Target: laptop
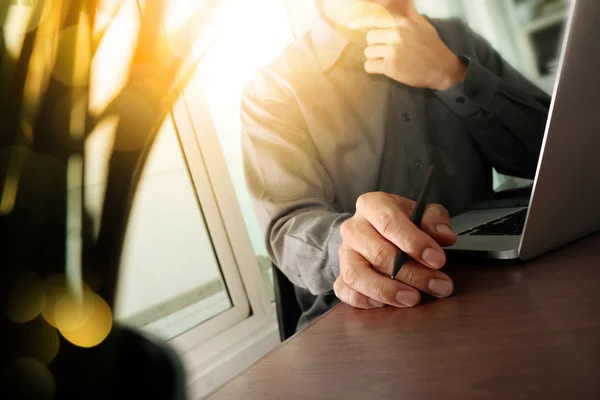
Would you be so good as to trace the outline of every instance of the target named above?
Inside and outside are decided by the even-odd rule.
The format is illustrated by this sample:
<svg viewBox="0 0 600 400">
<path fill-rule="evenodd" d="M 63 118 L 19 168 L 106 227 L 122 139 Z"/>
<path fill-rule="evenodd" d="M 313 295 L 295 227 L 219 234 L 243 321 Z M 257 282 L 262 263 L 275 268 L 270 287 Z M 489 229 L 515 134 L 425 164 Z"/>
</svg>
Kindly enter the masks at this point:
<svg viewBox="0 0 600 400">
<path fill-rule="evenodd" d="M 470 210 L 453 218 L 452 225 L 458 236 L 456 244 L 445 249 L 449 257 L 454 256 L 528 260 L 594 232 L 600 229 L 600 0 L 571 0 L 555 87 L 538 166 L 528 206 L 517 202 L 512 206 Z"/>
</svg>

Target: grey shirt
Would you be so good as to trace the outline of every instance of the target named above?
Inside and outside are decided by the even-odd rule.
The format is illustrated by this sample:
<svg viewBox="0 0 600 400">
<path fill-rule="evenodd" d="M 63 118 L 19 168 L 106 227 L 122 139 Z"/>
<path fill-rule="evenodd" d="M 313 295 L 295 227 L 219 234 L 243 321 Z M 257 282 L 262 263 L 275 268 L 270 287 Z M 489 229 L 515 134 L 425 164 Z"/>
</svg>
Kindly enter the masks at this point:
<svg viewBox="0 0 600 400">
<path fill-rule="evenodd" d="M 365 43 L 342 36 L 324 22 L 287 48 L 280 57 L 259 71 L 247 87 L 242 100 L 243 150 L 247 186 L 263 231 L 268 252 L 276 264 L 296 287 L 296 294 L 303 312 L 299 327 L 319 316 L 337 302 L 331 290 L 339 271 L 340 224 L 354 213 L 357 198 L 366 192 L 382 191 L 414 199 L 430 164 L 435 163 L 437 169 L 435 185 L 429 199 L 444 205 L 452 215 L 462 212 L 472 202 L 492 197 L 492 167 L 505 174 L 530 178 L 534 175 L 543 136 L 550 100 L 549 96 L 512 69 L 487 42 L 458 20 L 431 20 L 445 44 L 468 65 L 466 78 L 461 84 L 441 92 L 409 87 L 382 76 L 368 75 L 363 68 Z"/>
</svg>

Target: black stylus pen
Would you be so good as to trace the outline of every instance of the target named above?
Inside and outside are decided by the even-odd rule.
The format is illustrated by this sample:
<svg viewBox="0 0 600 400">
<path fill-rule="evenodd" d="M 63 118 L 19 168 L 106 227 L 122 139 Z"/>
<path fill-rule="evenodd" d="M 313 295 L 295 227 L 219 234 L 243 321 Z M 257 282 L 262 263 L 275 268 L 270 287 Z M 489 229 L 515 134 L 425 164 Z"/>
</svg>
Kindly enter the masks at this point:
<svg viewBox="0 0 600 400">
<path fill-rule="evenodd" d="M 427 197 L 431 184 L 432 180 L 432 176 L 436 165 L 432 165 L 429 169 L 426 179 L 422 187 L 420 192 L 414 209 L 411 217 L 411 221 L 418 227 L 420 227 L 422 217 L 426 207 L 427 203 Z M 404 263 L 406 258 L 406 254 L 400 249 L 398 249 L 398 252 L 394 260 L 393 271 L 391 278 L 395 279 L 397 275 Z"/>
</svg>

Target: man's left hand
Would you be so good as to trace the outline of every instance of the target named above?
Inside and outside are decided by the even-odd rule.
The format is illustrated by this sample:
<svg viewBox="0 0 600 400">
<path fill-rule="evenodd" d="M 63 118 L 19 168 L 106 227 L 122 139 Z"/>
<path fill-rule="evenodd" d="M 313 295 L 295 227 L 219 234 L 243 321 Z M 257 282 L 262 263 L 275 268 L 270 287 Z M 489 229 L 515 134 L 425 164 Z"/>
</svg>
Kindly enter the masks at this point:
<svg viewBox="0 0 600 400">
<path fill-rule="evenodd" d="M 415 12 L 406 17 L 380 20 L 372 20 L 365 23 L 376 27 L 367 33 L 368 46 L 365 50 L 366 62 L 364 67 L 367 72 L 373 74 L 382 74 L 408 86 L 426 88 L 439 91 L 445 90 L 463 81 L 466 74 L 466 66 L 441 40 L 436 30 L 425 17 Z"/>
</svg>

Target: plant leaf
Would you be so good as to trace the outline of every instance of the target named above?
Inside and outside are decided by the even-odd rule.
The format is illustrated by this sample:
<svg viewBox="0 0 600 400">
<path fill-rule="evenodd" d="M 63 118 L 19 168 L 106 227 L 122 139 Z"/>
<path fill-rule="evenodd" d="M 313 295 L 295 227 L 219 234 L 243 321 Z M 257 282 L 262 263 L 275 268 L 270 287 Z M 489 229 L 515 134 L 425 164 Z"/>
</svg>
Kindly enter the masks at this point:
<svg viewBox="0 0 600 400">
<path fill-rule="evenodd" d="M 95 33 L 93 39 L 93 47 L 92 54 L 96 53 L 106 33 L 112 24 L 112 23 L 122 10 L 124 3 L 123 1 L 119 1 L 115 6 L 110 12 L 109 20 L 106 25 L 100 28 L 99 32 Z"/>
<path fill-rule="evenodd" d="M 46 2 L 43 0 L 37 0 L 30 16 L 23 42 L 21 52 L 15 64 L 7 93 L 7 97 L 3 99 L 1 111 L 5 118 L 3 122 L 5 133 L 13 138 L 10 142 L 17 143 L 16 137 L 19 135 L 20 129 L 21 108 L 23 104 L 23 100 L 25 84 L 27 78 L 32 55 L 38 31 L 37 27 L 29 29 L 35 21 L 39 20 Z"/>
</svg>

